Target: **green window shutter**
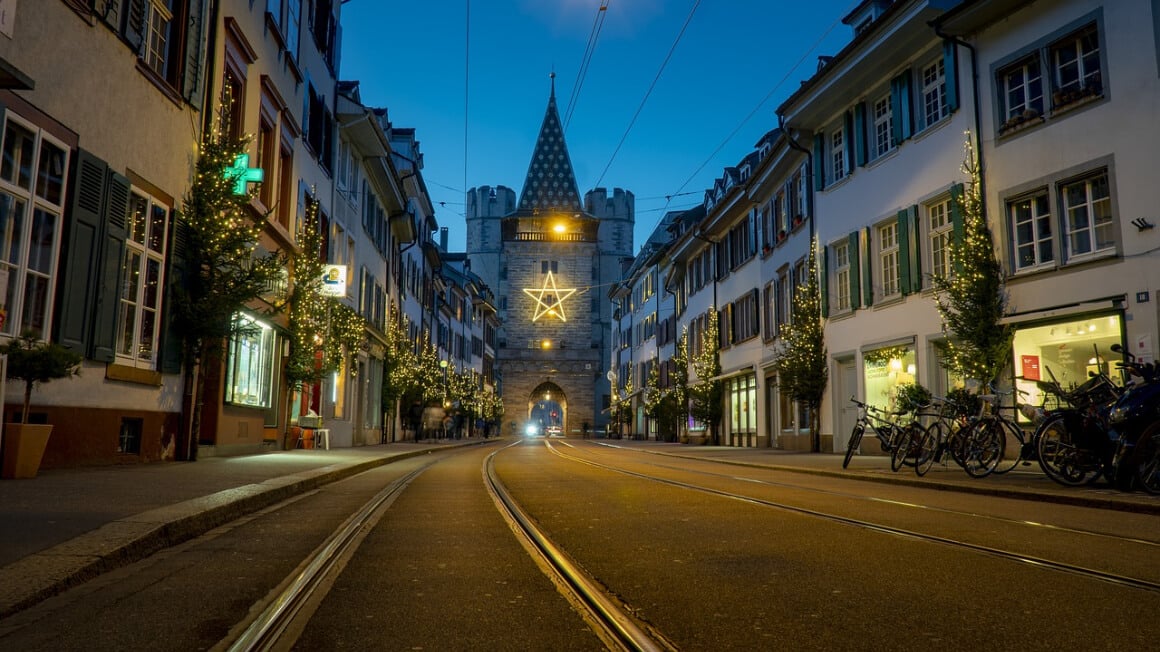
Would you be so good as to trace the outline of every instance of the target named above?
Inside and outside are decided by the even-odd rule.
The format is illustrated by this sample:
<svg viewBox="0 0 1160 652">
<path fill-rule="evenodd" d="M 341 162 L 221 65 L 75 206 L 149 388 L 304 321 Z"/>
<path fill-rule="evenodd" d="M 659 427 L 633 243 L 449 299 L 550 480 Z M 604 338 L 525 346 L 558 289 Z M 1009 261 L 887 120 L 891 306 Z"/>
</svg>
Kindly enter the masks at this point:
<svg viewBox="0 0 1160 652">
<path fill-rule="evenodd" d="M 867 161 L 867 143 L 866 120 L 866 105 L 863 101 L 854 106 L 854 137 L 856 157 L 856 164 L 863 167 Z"/>
<path fill-rule="evenodd" d="M 871 254 L 872 249 L 871 242 L 871 227 L 865 227 L 862 232 L 861 243 L 863 247 L 862 264 L 862 298 L 864 306 L 871 306 L 873 303 L 873 289 L 872 280 L 873 258 Z"/>
<path fill-rule="evenodd" d="M 922 274 L 922 247 L 920 236 L 921 231 L 919 221 L 917 205 L 913 205 L 907 209 L 909 216 L 911 248 L 909 257 L 910 265 L 910 279 L 912 292 L 918 292 L 923 289 Z"/>
<path fill-rule="evenodd" d="M 824 156 L 825 146 L 824 135 L 818 133 L 814 138 L 813 165 L 814 169 L 813 172 L 815 189 L 819 191 L 825 188 L 824 165 Z"/>
<path fill-rule="evenodd" d="M 945 84 L 945 95 L 948 112 L 955 112 L 959 107 L 959 99 L 957 73 L 957 48 L 954 42 L 948 40 L 943 43 L 944 76 Z"/>
<path fill-rule="evenodd" d="M 962 205 L 964 193 L 964 186 L 961 184 L 954 184 L 951 189 L 951 199 L 950 208 L 952 228 L 952 247 L 961 247 L 965 238 L 965 232 L 964 217 L 962 211 Z M 959 265 L 956 260 L 954 272 L 959 272 Z"/>
<path fill-rule="evenodd" d="M 849 256 L 849 268 L 850 304 L 852 309 L 856 309 L 861 306 L 860 261 L 860 250 L 859 233 L 856 231 L 851 233 L 848 238 Z"/>
<path fill-rule="evenodd" d="M 203 45 L 204 41 L 204 29 L 206 21 L 206 5 L 205 0 L 191 0 L 189 4 L 184 54 L 183 79 L 183 98 L 193 106 L 200 109 L 204 91 L 204 80 L 203 69 L 206 56 Z"/>
<path fill-rule="evenodd" d="M 912 293 L 910 255 L 911 246 L 910 217 L 907 210 L 902 210 L 897 213 L 897 233 L 899 252 L 898 256 L 899 274 L 899 286 L 901 294 L 905 296 Z"/>
<path fill-rule="evenodd" d="M 176 302 L 180 292 L 186 282 L 187 272 L 187 258 L 189 230 L 185 220 L 176 218 L 172 220 L 169 236 L 167 269 L 166 274 L 166 289 L 163 302 L 161 353 L 160 370 L 164 373 L 181 373 L 183 361 L 183 342 L 180 331 L 176 326 Z"/>
<path fill-rule="evenodd" d="M 104 225 L 104 230 L 100 237 L 100 255 L 96 277 L 97 281 L 91 345 L 91 359 L 100 362 L 114 362 L 121 286 L 121 274 L 124 263 L 127 235 L 127 213 L 130 185 L 127 177 L 112 172 L 107 188 Z"/>
<path fill-rule="evenodd" d="M 820 303 L 820 311 L 823 318 L 828 317 L 829 311 L 828 276 L 829 247 L 823 246 L 820 251 L 821 257 L 819 268 L 820 277 L 819 281 Z"/>
<path fill-rule="evenodd" d="M 73 352 L 88 355 L 96 273 L 96 250 L 105 203 L 106 181 L 108 170 L 106 163 L 85 150 L 78 148 L 74 161 L 75 166 L 72 182 L 72 192 L 62 245 L 60 282 L 57 296 L 56 341 Z"/>
</svg>

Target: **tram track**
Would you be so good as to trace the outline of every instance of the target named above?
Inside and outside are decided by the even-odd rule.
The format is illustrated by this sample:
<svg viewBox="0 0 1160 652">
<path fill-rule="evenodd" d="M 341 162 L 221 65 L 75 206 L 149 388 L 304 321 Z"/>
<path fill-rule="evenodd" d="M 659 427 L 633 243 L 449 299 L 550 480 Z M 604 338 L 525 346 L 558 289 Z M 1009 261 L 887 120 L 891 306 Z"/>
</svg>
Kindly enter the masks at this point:
<svg viewBox="0 0 1160 652">
<path fill-rule="evenodd" d="M 1010 561 L 1040 569 L 1069 574 L 1118 586 L 1156 593 L 1160 593 L 1160 582 L 1133 577 L 1046 558 L 899 527 L 887 525 L 785 503 L 637 472 L 565 453 L 551 442 L 544 442 L 547 449 L 563 459 L 631 477 L 759 506 L 797 514 L 901 538 L 935 544 Z"/>
</svg>

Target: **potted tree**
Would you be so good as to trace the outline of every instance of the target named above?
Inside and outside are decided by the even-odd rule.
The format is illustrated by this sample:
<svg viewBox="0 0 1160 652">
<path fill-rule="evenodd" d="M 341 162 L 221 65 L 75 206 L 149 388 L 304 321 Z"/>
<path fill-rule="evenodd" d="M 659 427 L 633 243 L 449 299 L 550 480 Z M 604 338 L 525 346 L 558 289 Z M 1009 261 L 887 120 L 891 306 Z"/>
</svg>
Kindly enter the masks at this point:
<svg viewBox="0 0 1160 652">
<path fill-rule="evenodd" d="M 0 354 L 7 355 L 6 378 L 23 382 L 24 390 L 20 422 L 5 424 L 3 461 L 0 476 L 7 478 L 30 478 L 36 476 L 52 428 L 52 424 L 28 424 L 28 419 L 32 392 L 36 385 L 79 374 L 82 356 L 54 343 L 40 342 L 33 332 L 25 332 L 20 336 L 0 346 Z"/>
</svg>

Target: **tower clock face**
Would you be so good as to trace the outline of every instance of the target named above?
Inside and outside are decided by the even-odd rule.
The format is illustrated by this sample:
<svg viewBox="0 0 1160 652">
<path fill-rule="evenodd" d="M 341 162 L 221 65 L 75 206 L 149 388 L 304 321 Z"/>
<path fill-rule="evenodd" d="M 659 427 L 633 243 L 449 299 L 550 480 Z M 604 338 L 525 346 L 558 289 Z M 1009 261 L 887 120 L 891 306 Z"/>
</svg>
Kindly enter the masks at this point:
<svg viewBox="0 0 1160 652">
<path fill-rule="evenodd" d="M 546 276 L 542 287 L 536 288 L 524 288 L 523 291 L 537 303 L 531 321 L 535 322 L 543 318 L 556 318 L 563 322 L 567 321 L 564 305 L 564 301 L 576 293 L 577 289 L 573 288 L 562 289 L 558 288 L 553 272 L 549 271 Z"/>
</svg>

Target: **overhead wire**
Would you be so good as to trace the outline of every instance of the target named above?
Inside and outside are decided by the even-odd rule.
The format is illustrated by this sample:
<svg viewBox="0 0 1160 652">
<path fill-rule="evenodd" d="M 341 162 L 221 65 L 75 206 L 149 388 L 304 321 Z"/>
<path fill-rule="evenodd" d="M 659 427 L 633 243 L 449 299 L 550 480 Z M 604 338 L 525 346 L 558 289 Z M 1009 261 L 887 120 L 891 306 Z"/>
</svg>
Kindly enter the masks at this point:
<svg viewBox="0 0 1160 652">
<path fill-rule="evenodd" d="M 609 0 L 602 0 L 596 12 L 584 54 L 582 58 L 564 114 L 563 128 L 566 133 L 579 98 L 580 91 L 586 78 L 587 73 L 607 12 Z"/>
<path fill-rule="evenodd" d="M 695 0 L 681 28 L 649 87 L 645 93 L 608 162 L 596 182 L 595 186 L 599 187 L 605 175 L 608 171 L 628 136 L 645 105 L 682 38 L 700 4 L 700 0 Z"/>
<path fill-rule="evenodd" d="M 822 34 L 802 55 L 793 66 L 789 68 L 785 74 L 698 167 L 672 194 L 666 196 L 666 204 L 660 210 L 668 209 L 672 197 L 680 196 L 686 194 L 695 194 L 702 191 L 683 192 L 684 188 L 694 180 L 697 176 L 758 112 L 773 95 L 805 61 L 809 55 L 817 49 L 841 21 L 841 17 L 832 23 Z M 659 218 L 652 228 L 654 231 L 660 222 Z"/>
<path fill-rule="evenodd" d="M 468 149 L 469 115 L 470 65 L 470 0 L 465 0 L 465 28 L 464 65 L 465 69 L 464 90 L 464 99 L 463 170 L 463 182 L 464 194 L 468 186 Z"/>
</svg>

